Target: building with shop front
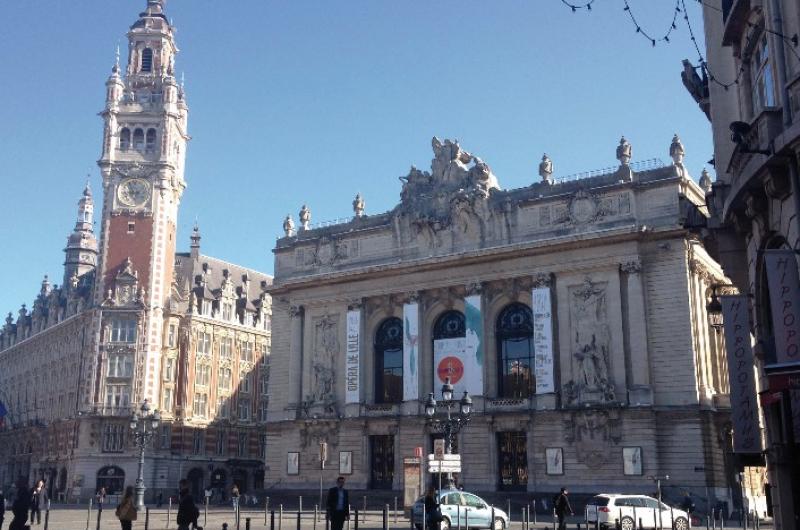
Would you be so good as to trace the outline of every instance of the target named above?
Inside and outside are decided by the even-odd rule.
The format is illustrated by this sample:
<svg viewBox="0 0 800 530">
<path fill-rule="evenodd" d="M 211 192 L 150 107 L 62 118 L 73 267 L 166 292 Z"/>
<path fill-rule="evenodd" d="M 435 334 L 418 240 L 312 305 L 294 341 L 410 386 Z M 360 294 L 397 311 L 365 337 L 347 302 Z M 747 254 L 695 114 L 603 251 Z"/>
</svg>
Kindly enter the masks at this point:
<svg viewBox="0 0 800 530">
<path fill-rule="evenodd" d="M 701 232 L 707 218 L 704 190 L 693 181 L 683 163 L 683 147 L 676 135 L 669 150 L 674 162 L 631 164 L 631 145 L 623 138 L 617 148 L 618 167 L 560 179 L 553 174 L 553 162 L 545 155 L 539 169 L 541 180 L 519 189 L 502 189 L 488 165 L 453 142 L 434 138 L 431 171 L 412 169 L 402 180 L 399 204 L 389 212 L 367 215 L 360 195 L 353 203 L 354 217 L 347 222 L 314 228 L 309 225 L 310 209 L 304 205 L 298 223 L 288 216 L 274 251 L 272 383 L 267 429 L 267 473 L 289 488 L 312 489 L 320 479 L 320 443 L 326 443 L 325 483 L 347 473 L 349 487 L 402 490 L 405 457 L 431 453 L 436 434 L 425 416 L 425 400 L 450 376 L 459 399 L 468 389 L 475 411 L 453 444 L 464 461 L 457 482 L 472 491 L 514 490 L 545 493 L 567 485 L 573 492 L 655 491 L 652 477 L 670 475 L 663 491 L 672 498 L 689 489 L 701 503 L 729 500 L 730 471 L 726 427 L 729 421 L 728 376 L 720 332 L 711 326 L 706 309 L 712 286 L 729 282 L 704 245 Z"/>
<path fill-rule="evenodd" d="M 737 469 L 746 471 L 744 478 L 750 494 L 749 512 L 759 508 L 755 496 L 765 495 L 768 515 L 774 516 L 775 528 L 800 529 L 800 340 L 800 285 L 797 280 L 800 243 L 800 184 L 798 177 L 800 148 L 800 48 L 797 41 L 800 30 L 800 4 L 795 0 L 720 0 L 704 3 L 705 40 L 708 58 L 693 71 L 685 60 L 684 82 L 711 121 L 714 141 L 714 160 L 717 177 L 707 196 L 712 252 L 741 293 L 749 296 L 749 328 L 752 332 L 755 363 L 758 368 L 758 405 L 762 415 L 763 444 L 736 452 Z M 766 474 L 761 481 L 753 470 L 766 465 Z"/>
<path fill-rule="evenodd" d="M 197 494 L 210 485 L 219 498 L 236 482 L 243 492 L 263 487 L 266 438 L 259 427 L 265 421 L 268 398 L 271 299 L 266 291 L 272 277 L 201 253 L 199 228 L 192 231 L 190 252 L 176 252 L 176 233 L 179 204 L 184 191 L 188 109 L 185 94 L 174 77 L 174 28 L 163 12 L 162 0 L 150 0 L 128 32 L 129 52 L 124 67 L 117 63 L 107 81 L 102 152 L 99 164 L 103 185 L 99 242 L 94 233 L 94 200 L 88 185 L 79 203 L 77 223 L 67 242 L 63 284 L 55 287 L 46 277 L 30 311 L 24 304 L 16 315 L 9 314 L 0 332 L 0 400 L 8 412 L 0 429 L 0 486 L 7 487 L 21 475 L 31 481 L 45 477 L 53 498 L 86 499 L 102 487 L 115 494 L 136 480 L 138 455 L 132 444 L 129 421 L 132 412 L 145 400 L 163 419 L 147 452 L 144 479 L 150 499 L 159 491 L 173 493 L 179 478 L 189 477 Z"/>
</svg>

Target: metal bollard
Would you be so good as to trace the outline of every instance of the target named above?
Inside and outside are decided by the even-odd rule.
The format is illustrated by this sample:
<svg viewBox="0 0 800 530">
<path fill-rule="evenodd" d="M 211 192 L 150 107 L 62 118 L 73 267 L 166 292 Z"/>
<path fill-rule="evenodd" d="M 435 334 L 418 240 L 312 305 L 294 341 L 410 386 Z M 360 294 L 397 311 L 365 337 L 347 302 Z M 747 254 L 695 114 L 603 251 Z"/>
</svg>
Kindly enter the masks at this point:
<svg viewBox="0 0 800 530">
<path fill-rule="evenodd" d="M 465 510 L 465 529 L 468 529 L 469 527 L 469 511 L 467 510 Z"/>
<path fill-rule="evenodd" d="M 534 498 L 531 503 L 533 515 L 533 525 L 535 526 L 537 523 L 536 502 L 536 499 Z M 588 522 L 587 524 L 587 530 L 588 528 Z"/>
<path fill-rule="evenodd" d="M 283 510 L 283 506 L 284 505 L 280 504 L 279 507 L 278 530 L 281 530 L 282 528 Z"/>
<path fill-rule="evenodd" d="M 658 522 L 657 512 L 655 508 L 653 510 L 653 514 L 654 528 L 657 528 Z"/>
<path fill-rule="evenodd" d="M 707 515 L 706 518 L 706 530 L 711 530 L 710 525 L 711 525 L 710 521 L 711 519 L 709 515 Z M 641 528 L 641 525 L 640 526 Z"/>
<path fill-rule="evenodd" d="M 207 524 L 207 520 L 209 501 L 210 497 L 206 496 L 205 498 L 204 507 L 204 526 L 208 525 Z M 266 525 L 266 520 L 265 523 Z"/>
<path fill-rule="evenodd" d="M 621 530 L 621 521 L 618 519 L 614 519 L 615 523 L 614 525 L 617 530 Z"/>
<path fill-rule="evenodd" d="M 270 519 L 269 526 L 269 530 L 275 530 L 275 512 L 273 509 L 270 513 Z"/>
<path fill-rule="evenodd" d="M 492 529 L 493 530 L 494 530 L 495 513 L 495 509 L 493 505 L 491 505 L 491 516 L 490 514 L 491 520 L 490 524 Z"/>
<path fill-rule="evenodd" d="M 299 530 L 301 530 L 301 513 L 303 513 L 299 510 L 298 509 L 297 516 L 296 529 Z"/>
<path fill-rule="evenodd" d="M 302 512 L 303 510 L 302 505 L 303 507 L 302 499 L 303 501 L 303 497 L 299 495 L 298 499 L 298 503 L 299 509 L 298 507 L 299 512 Z"/>
<path fill-rule="evenodd" d="M 637 522 L 636 511 L 636 507 L 633 507 L 633 530 L 637 530 Z M 641 523 L 639 523 L 639 528 L 641 527 Z"/>
<path fill-rule="evenodd" d="M 269 497 L 267 496 L 265 500 L 264 515 L 264 525 L 266 526 L 268 522 L 268 515 L 269 501 Z"/>
<path fill-rule="evenodd" d="M 364 523 L 366 519 L 367 505 L 367 498 L 365 495 L 363 498 L 363 504 L 362 521 L 360 522 Z"/>
<path fill-rule="evenodd" d="M 90 497 L 88 505 L 87 517 L 86 526 L 86 530 L 89 530 L 91 514 L 92 503 L 92 499 Z"/>
<path fill-rule="evenodd" d="M 511 503 L 510 499 L 507 499 L 507 509 L 506 513 L 508 514 L 509 522 L 509 527 L 511 526 L 512 516 L 511 507 Z"/>
<path fill-rule="evenodd" d="M 640 530 L 641 529 L 643 528 L 642 518 L 639 518 L 638 522 Z M 708 528 L 706 529 L 708 530 Z"/>
<path fill-rule="evenodd" d="M 317 503 L 314 506 L 313 529 L 316 530 L 316 524 L 317 526 L 319 512 Z"/>
<path fill-rule="evenodd" d="M 44 530 L 48 530 L 49 522 L 50 502 L 50 500 L 48 499 L 46 507 L 45 517 Z M 3 508 L 5 508 L 4 505 Z"/>
<path fill-rule="evenodd" d="M 149 528 L 150 512 L 150 508 L 148 507 L 146 507 L 145 514 L 145 523 L 144 530 L 148 530 Z"/>
<path fill-rule="evenodd" d="M 457 511 L 457 530 L 461 530 L 461 521 L 460 516 L 461 518 L 460 511 L 460 505 L 456 505 Z"/>
<path fill-rule="evenodd" d="M 552 514 L 553 516 L 553 530 L 556 530 L 556 512 L 554 507 Z M 599 517 L 598 518 L 599 520 Z"/>
<path fill-rule="evenodd" d="M 388 520 L 389 505 L 385 503 L 382 516 L 383 522 L 383 527 L 382 525 L 383 530 L 388 530 L 389 527 Z"/>
<path fill-rule="evenodd" d="M 100 530 L 101 518 L 102 514 L 102 510 L 98 510 L 97 512 L 97 516 L 96 525 L 97 530 Z"/>
<path fill-rule="evenodd" d="M 398 500 L 396 495 L 394 498 L 394 524 L 397 525 L 398 521 Z"/>
<path fill-rule="evenodd" d="M 428 530 L 428 527 L 426 519 L 426 511 L 424 503 L 423 502 L 422 509 L 422 529 L 424 530 Z M 413 526 L 413 513 L 412 515 L 412 528 Z"/>
<path fill-rule="evenodd" d="M 170 496 L 168 500 L 168 507 L 167 511 L 166 518 L 165 528 L 168 528 L 170 519 L 172 503 L 172 497 Z"/>
<path fill-rule="evenodd" d="M 251 517 L 250 519 L 249 517 L 245 519 L 245 530 L 251 530 Z"/>
<path fill-rule="evenodd" d="M 724 530 L 725 526 L 724 519 L 724 514 L 722 510 L 722 508 L 721 508 L 717 511 L 719 512 L 720 522 L 720 530 Z"/>
</svg>

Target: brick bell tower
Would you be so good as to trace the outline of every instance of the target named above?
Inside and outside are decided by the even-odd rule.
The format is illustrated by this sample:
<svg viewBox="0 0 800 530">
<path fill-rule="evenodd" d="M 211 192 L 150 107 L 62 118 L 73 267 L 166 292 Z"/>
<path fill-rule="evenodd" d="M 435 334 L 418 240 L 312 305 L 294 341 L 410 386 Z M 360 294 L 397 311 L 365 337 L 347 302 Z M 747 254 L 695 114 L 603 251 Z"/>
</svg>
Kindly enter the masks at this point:
<svg viewBox="0 0 800 530">
<path fill-rule="evenodd" d="M 164 0 L 147 0 L 146 7 L 128 33 L 128 52 L 125 72 L 121 71 L 118 50 L 116 63 L 106 83 L 106 103 L 101 115 L 104 121 L 102 156 L 98 162 L 103 182 L 102 231 L 96 293 L 97 303 L 104 308 L 101 326 L 107 327 L 108 314 L 120 310 L 121 303 L 115 297 L 118 282 L 123 276 L 136 278 L 138 335 L 136 343 L 137 375 L 131 402 L 147 399 L 158 404 L 160 359 L 162 340 L 163 310 L 173 278 L 178 207 L 186 185 L 184 178 L 188 111 L 182 88 L 175 79 L 174 60 L 178 51 L 174 38 L 174 29 L 164 13 Z"/>
</svg>

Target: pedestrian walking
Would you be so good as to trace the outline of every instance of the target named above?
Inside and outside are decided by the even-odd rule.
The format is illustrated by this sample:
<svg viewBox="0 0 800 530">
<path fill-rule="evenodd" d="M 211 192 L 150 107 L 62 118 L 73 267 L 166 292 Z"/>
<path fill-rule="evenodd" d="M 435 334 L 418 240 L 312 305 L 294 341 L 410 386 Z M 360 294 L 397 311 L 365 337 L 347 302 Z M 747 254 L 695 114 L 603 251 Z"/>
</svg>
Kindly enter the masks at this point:
<svg viewBox="0 0 800 530">
<path fill-rule="evenodd" d="M 134 502 L 134 490 L 133 486 L 128 486 L 125 490 L 124 495 L 116 509 L 115 513 L 121 524 L 121 530 L 132 530 L 132 522 L 137 519 L 137 511 Z"/>
<path fill-rule="evenodd" d="M 240 491 L 237 484 L 234 483 L 231 492 L 231 497 L 232 503 L 234 510 L 238 512 L 239 506 L 240 495 Z"/>
<path fill-rule="evenodd" d="M 558 521 L 558 530 L 566 530 L 566 517 L 568 511 L 570 515 L 574 515 L 574 513 L 568 499 L 568 490 L 565 488 L 561 488 L 560 493 L 553 500 L 554 508 Z"/>
<path fill-rule="evenodd" d="M 681 508 L 688 513 L 690 516 L 695 509 L 695 504 L 689 492 L 685 490 L 684 494 L 684 498 L 682 502 Z"/>
<path fill-rule="evenodd" d="M 9 530 L 25 530 L 27 525 L 28 515 L 30 509 L 31 491 L 28 487 L 27 481 L 24 477 L 20 477 L 17 482 L 17 492 L 16 497 L 12 505 L 13 518 L 9 526 Z"/>
<path fill-rule="evenodd" d="M 337 478 L 337 485 L 329 489 L 326 504 L 326 513 L 328 518 L 331 523 L 331 530 L 342 530 L 345 520 L 349 519 L 349 494 L 348 490 L 344 488 L 345 479 L 342 475 Z"/>
<path fill-rule="evenodd" d="M 430 485 L 424 499 L 425 513 L 426 522 L 425 523 L 427 530 L 437 530 L 440 528 L 440 524 L 442 520 L 441 508 L 439 503 L 433 486 Z"/>
<path fill-rule="evenodd" d="M 190 530 L 190 528 L 203 529 L 197 525 L 197 523 L 200 513 L 195 503 L 190 491 L 190 485 L 188 480 L 183 479 L 179 482 L 178 511 L 176 521 L 178 525 L 178 530 Z"/>
<path fill-rule="evenodd" d="M 1 490 L 0 488 L 0 530 L 2 530 L 3 523 L 5 514 L 5 499 L 2 488 Z"/>
<path fill-rule="evenodd" d="M 44 481 L 39 479 L 31 492 L 30 519 L 31 525 L 32 523 L 41 524 L 41 507 L 47 505 L 48 496 Z"/>
<path fill-rule="evenodd" d="M 96 494 L 96 498 L 97 502 L 98 512 L 102 512 L 106 497 L 106 489 L 105 487 L 101 487 L 97 492 Z"/>
</svg>

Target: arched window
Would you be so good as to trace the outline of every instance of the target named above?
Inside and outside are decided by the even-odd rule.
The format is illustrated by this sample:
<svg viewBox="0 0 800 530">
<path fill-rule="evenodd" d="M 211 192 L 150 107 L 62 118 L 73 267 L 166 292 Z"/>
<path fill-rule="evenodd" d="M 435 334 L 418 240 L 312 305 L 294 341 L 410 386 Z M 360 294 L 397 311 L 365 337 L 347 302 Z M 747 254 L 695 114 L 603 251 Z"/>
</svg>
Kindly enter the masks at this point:
<svg viewBox="0 0 800 530">
<path fill-rule="evenodd" d="M 531 309 L 522 303 L 513 303 L 506 307 L 498 316 L 496 328 L 499 384 L 498 395 L 505 398 L 527 398 L 535 393 L 534 378 L 533 322 Z"/>
<path fill-rule="evenodd" d="M 130 149 L 131 143 L 131 133 L 129 128 L 123 128 L 120 133 L 120 139 L 119 148 L 124 151 Z"/>
<path fill-rule="evenodd" d="M 138 151 L 144 151 L 144 133 L 142 129 L 138 128 L 134 130 L 133 139 L 133 148 Z"/>
<path fill-rule="evenodd" d="M 433 336 L 434 340 L 449 338 L 456 338 L 465 337 L 466 333 L 465 318 L 462 312 L 455 310 L 450 310 L 439 316 L 434 325 Z"/>
<path fill-rule="evenodd" d="M 125 474 L 123 470 L 116 466 L 107 466 L 98 470 L 96 480 L 96 491 L 100 491 L 100 488 L 105 488 L 106 494 L 110 495 L 121 494 L 123 491 L 125 479 Z"/>
<path fill-rule="evenodd" d="M 403 324 L 399 318 L 388 318 L 380 325 L 375 336 L 375 403 L 397 403 L 402 401 L 403 387 Z"/>
<path fill-rule="evenodd" d="M 153 65 L 153 52 L 151 48 L 145 48 L 142 53 L 141 70 L 143 72 L 151 72 Z"/>
<path fill-rule="evenodd" d="M 151 152 L 155 151 L 156 143 L 156 129 L 151 128 L 147 130 L 146 137 L 146 151 Z"/>
</svg>

